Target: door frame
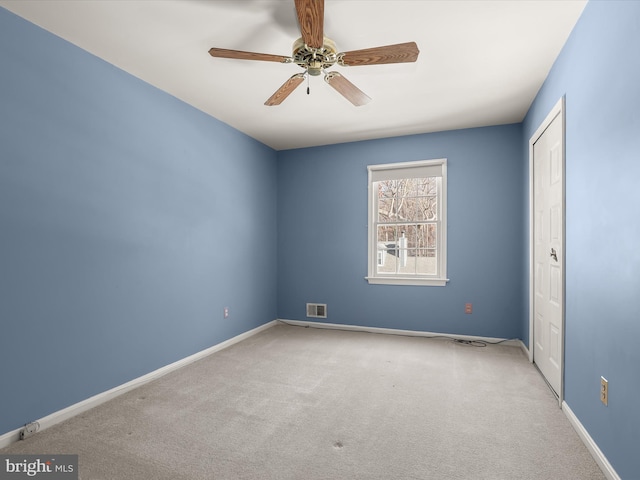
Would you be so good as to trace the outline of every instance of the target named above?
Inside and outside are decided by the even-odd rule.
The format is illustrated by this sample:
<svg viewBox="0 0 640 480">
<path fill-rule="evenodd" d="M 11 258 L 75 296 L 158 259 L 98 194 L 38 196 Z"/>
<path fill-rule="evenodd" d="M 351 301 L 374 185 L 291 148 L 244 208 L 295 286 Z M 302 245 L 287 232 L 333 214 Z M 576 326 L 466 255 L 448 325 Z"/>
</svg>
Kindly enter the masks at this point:
<svg viewBox="0 0 640 480">
<path fill-rule="evenodd" d="M 560 407 L 563 401 L 564 381 L 564 363 L 566 300 L 566 193 L 566 129 L 565 96 L 563 95 L 554 106 L 529 140 L 529 361 L 534 364 L 534 313 L 535 288 L 534 277 L 534 249 L 535 245 L 534 232 L 535 217 L 534 212 L 534 190 L 533 149 L 534 145 L 555 118 L 559 115 L 562 121 L 562 149 L 561 153 L 562 171 L 562 250 L 563 254 L 561 259 L 562 265 L 562 315 L 561 324 L 560 365 L 561 375 L 559 392 L 557 392 Z"/>
</svg>

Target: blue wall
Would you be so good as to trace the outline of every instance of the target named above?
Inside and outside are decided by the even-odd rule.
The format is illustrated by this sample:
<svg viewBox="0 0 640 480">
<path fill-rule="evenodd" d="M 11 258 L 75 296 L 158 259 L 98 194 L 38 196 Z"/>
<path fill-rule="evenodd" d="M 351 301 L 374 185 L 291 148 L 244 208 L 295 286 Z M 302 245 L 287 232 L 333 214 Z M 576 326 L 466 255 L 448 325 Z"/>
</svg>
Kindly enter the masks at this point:
<svg viewBox="0 0 640 480">
<path fill-rule="evenodd" d="M 260 325 L 276 318 L 276 152 L 214 119 L 0 8 L 0 384 L 0 434 L 8 431 Z M 223 306 L 230 306 L 230 319 L 222 320 Z"/>
<path fill-rule="evenodd" d="M 526 163 L 523 158 L 521 128 L 519 124 L 375 140 L 279 152 L 278 163 L 279 260 L 278 311 L 280 319 L 306 320 L 305 303 L 310 302 L 327 303 L 328 322 L 401 329 L 510 338 L 521 337 L 526 273 L 524 269 L 526 225 L 522 218 L 526 199 Z M 438 158 L 448 158 L 448 285 L 444 287 L 369 285 L 364 278 L 367 274 L 367 165 Z M 465 302 L 473 303 L 473 315 L 464 315 Z"/>
<path fill-rule="evenodd" d="M 640 416 L 637 411 L 640 394 L 640 350 L 634 341 L 640 337 L 640 225 L 638 209 L 640 205 L 640 55 L 640 2 L 592 1 L 587 6 L 523 123 L 525 140 L 531 137 L 555 102 L 566 93 L 566 293 L 565 400 L 622 478 L 638 478 L 640 474 Z M 598 401 L 600 375 L 609 380 L 609 404 L 606 408 Z"/>
</svg>

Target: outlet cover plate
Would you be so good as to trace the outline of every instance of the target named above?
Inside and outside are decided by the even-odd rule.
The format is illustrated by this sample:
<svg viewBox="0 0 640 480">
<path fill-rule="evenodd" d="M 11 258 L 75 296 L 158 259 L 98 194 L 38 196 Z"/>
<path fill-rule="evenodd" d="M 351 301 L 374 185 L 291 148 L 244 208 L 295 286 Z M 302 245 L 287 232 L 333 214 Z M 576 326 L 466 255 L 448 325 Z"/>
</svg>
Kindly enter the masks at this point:
<svg viewBox="0 0 640 480">
<path fill-rule="evenodd" d="M 601 376 L 601 381 L 600 398 L 602 403 L 606 406 L 608 406 L 608 380 L 605 378 Z"/>
</svg>

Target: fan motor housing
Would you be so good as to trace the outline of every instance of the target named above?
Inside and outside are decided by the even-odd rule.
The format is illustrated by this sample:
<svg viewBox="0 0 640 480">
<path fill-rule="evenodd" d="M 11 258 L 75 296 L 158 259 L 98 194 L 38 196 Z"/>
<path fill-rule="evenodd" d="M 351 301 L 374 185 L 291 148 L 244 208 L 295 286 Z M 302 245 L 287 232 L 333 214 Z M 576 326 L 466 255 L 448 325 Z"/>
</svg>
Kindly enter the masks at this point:
<svg viewBox="0 0 640 480">
<path fill-rule="evenodd" d="M 297 39 L 294 43 L 292 56 L 293 62 L 306 70 L 310 75 L 315 76 L 320 75 L 322 71 L 336 63 L 337 59 L 337 50 L 335 42 L 324 36 L 322 48 L 317 49 L 312 48 L 305 44 L 302 38 Z"/>
</svg>

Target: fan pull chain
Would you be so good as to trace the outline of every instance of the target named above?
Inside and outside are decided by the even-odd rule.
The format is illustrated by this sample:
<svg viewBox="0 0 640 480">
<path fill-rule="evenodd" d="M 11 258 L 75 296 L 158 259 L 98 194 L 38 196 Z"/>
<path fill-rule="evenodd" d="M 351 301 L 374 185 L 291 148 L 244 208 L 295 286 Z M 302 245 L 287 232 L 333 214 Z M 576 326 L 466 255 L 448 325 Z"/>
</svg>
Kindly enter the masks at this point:
<svg viewBox="0 0 640 480">
<path fill-rule="evenodd" d="M 311 76 L 307 75 L 307 95 L 311 94 L 310 93 L 310 77 Z"/>
</svg>

